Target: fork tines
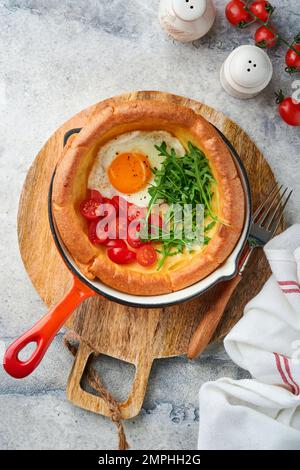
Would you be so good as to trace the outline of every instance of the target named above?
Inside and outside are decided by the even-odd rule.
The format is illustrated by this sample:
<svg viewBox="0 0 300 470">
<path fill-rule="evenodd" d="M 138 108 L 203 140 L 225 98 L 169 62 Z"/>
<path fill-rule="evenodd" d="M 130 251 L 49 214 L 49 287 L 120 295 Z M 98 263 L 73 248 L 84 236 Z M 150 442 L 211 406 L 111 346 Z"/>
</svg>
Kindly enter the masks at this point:
<svg viewBox="0 0 300 470">
<path fill-rule="evenodd" d="M 263 203 L 259 206 L 255 212 L 252 217 L 252 223 L 270 232 L 275 233 L 279 227 L 284 210 L 294 190 L 290 190 L 286 187 L 285 189 L 282 184 L 279 188 L 276 184 L 273 188 L 268 196 Z"/>
</svg>

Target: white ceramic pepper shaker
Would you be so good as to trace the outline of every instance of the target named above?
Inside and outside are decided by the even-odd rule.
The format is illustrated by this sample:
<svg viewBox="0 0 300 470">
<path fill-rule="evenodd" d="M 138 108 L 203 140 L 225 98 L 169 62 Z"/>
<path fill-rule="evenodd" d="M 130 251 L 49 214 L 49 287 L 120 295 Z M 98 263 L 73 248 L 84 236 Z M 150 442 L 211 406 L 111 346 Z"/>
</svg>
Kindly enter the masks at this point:
<svg viewBox="0 0 300 470">
<path fill-rule="evenodd" d="M 233 50 L 222 66 L 220 74 L 221 83 L 226 92 L 235 98 L 244 99 L 249 99 L 259 94 L 269 83 L 273 74 L 273 69 L 272 64 L 266 52 L 257 46 L 249 45 L 243 45 Z"/>
<path fill-rule="evenodd" d="M 216 14 L 215 8 L 212 0 L 161 0 L 159 8 L 159 19 L 161 26 L 165 29 L 167 33 L 175 39 L 182 42 L 189 42 L 198 39 L 206 34 L 212 26 L 214 22 Z"/>
</svg>

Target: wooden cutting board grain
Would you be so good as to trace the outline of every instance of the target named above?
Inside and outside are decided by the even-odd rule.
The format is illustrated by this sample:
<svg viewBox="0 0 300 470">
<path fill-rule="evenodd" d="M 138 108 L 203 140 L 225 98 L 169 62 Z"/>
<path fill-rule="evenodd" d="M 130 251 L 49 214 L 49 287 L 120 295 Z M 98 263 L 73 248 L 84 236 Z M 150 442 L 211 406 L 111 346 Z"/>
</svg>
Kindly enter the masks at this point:
<svg viewBox="0 0 300 470">
<path fill-rule="evenodd" d="M 74 330 L 85 340 L 81 342 L 68 382 L 67 396 L 75 404 L 86 409 L 109 416 L 110 410 L 102 399 L 85 391 L 82 387 L 81 382 L 86 364 L 93 351 L 126 361 L 135 365 L 136 373 L 132 388 L 128 398 L 120 407 L 123 418 L 130 418 L 138 414 L 142 406 L 150 372 L 154 359 L 185 354 L 191 337 L 200 318 L 214 299 L 214 288 L 197 299 L 177 306 L 159 309 L 141 309 L 127 307 L 96 297 L 89 299 L 76 310 L 66 326 Z M 47 306 L 52 306 L 64 295 L 71 283 L 72 277 L 58 253 L 53 242 L 48 222 L 47 205 L 48 191 L 51 177 L 62 150 L 64 133 L 71 129 L 84 126 L 90 117 L 104 102 L 85 109 L 62 125 L 50 138 L 38 154 L 27 174 L 20 200 L 18 219 L 18 231 L 20 250 L 25 267 L 35 288 Z M 255 208 L 275 184 L 274 176 L 267 162 L 255 144 L 241 128 L 222 113 L 194 100 L 159 92 L 135 92 L 116 97 L 114 101 L 141 100 L 154 99 L 172 102 L 191 107 L 220 129 L 233 145 L 242 159 L 249 176 Z M 213 340 L 217 340 L 223 337 L 241 317 L 245 304 L 258 292 L 270 274 L 268 265 L 261 250 L 256 250 L 237 290 L 234 294 L 215 333 Z"/>
</svg>

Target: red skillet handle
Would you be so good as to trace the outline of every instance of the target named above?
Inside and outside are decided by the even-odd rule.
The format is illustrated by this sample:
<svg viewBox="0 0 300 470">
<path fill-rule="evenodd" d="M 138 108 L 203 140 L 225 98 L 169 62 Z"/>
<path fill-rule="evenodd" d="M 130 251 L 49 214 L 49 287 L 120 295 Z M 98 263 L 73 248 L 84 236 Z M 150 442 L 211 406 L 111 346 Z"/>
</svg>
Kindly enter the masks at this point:
<svg viewBox="0 0 300 470">
<path fill-rule="evenodd" d="M 56 305 L 40 320 L 29 330 L 11 344 L 8 348 L 4 356 L 3 366 L 6 372 L 15 378 L 23 378 L 32 373 L 41 361 L 53 338 L 63 325 L 67 319 L 77 306 L 81 304 L 86 299 L 97 294 L 74 276 L 72 287 L 62 300 Z M 32 342 L 37 344 L 35 350 L 27 360 L 22 361 L 17 357 L 22 349 Z"/>
</svg>

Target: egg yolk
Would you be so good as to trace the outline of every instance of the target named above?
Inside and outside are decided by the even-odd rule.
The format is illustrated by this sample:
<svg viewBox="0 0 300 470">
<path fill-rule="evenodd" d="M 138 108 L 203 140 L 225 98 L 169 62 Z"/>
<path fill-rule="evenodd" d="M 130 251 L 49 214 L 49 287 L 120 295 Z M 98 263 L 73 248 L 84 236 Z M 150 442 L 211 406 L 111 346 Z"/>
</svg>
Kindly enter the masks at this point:
<svg viewBox="0 0 300 470">
<path fill-rule="evenodd" d="M 147 156 L 142 153 L 131 152 L 129 153 L 122 153 L 116 156 L 116 157 L 112 162 L 108 169 L 108 176 L 110 181 L 114 188 L 123 193 L 130 194 L 136 193 L 147 185 L 152 175 L 149 162 Z"/>
</svg>

